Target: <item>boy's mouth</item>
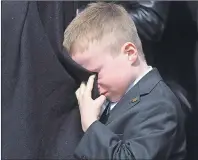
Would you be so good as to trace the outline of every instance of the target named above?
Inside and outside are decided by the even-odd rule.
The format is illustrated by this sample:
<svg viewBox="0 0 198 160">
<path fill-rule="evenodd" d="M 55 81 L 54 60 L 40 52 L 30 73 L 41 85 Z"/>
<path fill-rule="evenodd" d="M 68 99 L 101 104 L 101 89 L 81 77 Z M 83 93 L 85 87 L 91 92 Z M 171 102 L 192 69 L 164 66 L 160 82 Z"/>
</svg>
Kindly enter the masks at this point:
<svg viewBox="0 0 198 160">
<path fill-rule="evenodd" d="M 102 89 L 100 85 L 98 83 L 98 90 L 100 94 L 101 95 L 105 95 L 108 91 L 106 89 Z"/>
<path fill-rule="evenodd" d="M 106 92 L 102 92 L 101 95 L 105 95 L 108 91 L 104 91 Z"/>
</svg>

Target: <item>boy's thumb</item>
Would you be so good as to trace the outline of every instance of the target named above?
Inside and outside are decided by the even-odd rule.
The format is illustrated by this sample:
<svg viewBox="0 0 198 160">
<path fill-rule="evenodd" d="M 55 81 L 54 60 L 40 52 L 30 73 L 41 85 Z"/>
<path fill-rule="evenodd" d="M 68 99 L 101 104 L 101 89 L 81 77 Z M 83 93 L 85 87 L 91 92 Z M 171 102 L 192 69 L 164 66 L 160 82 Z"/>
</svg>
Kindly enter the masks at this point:
<svg viewBox="0 0 198 160">
<path fill-rule="evenodd" d="M 106 99 L 107 98 L 103 95 L 102 95 L 96 99 L 96 101 L 99 107 L 101 107 L 104 102 Z"/>
</svg>

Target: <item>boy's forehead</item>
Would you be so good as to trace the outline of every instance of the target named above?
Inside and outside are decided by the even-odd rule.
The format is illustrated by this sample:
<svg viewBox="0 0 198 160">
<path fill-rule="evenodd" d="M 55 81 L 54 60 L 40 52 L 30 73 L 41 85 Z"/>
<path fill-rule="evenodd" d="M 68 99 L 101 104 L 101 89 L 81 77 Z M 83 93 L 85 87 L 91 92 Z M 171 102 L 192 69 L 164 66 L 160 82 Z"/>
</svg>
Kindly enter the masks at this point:
<svg viewBox="0 0 198 160">
<path fill-rule="evenodd" d="M 105 44 L 104 46 L 104 43 L 99 43 L 101 42 L 92 41 L 94 42 L 90 42 L 86 48 L 82 48 L 82 45 L 78 43 L 75 43 L 75 45 L 73 45 L 71 55 L 73 60 L 79 64 L 85 66 L 89 65 L 94 66 L 94 64 L 96 64 L 101 63 L 99 62 L 105 59 L 101 58 L 106 55 L 108 51 Z"/>
<path fill-rule="evenodd" d="M 83 52 L 78 52 L 72 55 L 72 59 L 77 63 L 81 65 L 87 65 L 91 60 L 92 62 L 93 56 L 93 54 L 90 54 L 85 51 Z"/>
<path fill-rule="evenodd" d="M 72 51 L 71 55 L 73 56 L 71 57 L 77 61 L 80 61 L 81 62 L 89 60 L 94 59 L 94 57 L 96 57 L 101 54 L 102 50 L 102 46 L 97 45 L 93 44 L 91 44 L 85 49 L 80 49 L 80 46 L 78 49 L 78 46 L 75 47 L 76 49 Z"/>
<path fill-rule="evenodd" d="M 72 54 L 72 59 L 79 64 L 85 63 L 87 61 L 88 57 L 86 54 L 80 53 L 74 53 L 76 54 Z"/>
<path fill-rule="evenodd" d="M 86 57 L 84 55 L 85 55 L 89 54 L 91 51 L 93 47 L 89 47 L 92 45 L 88 45 L 90 46 L 84 44 L 83 46 L 83 42 L 79 43 L 81 42 L 76 42 L 71 46 L 70 53 L 72 56 L 73 58 L 73 56 L 80 57 L 81 57 L 82 54 L 83 54 L 82 58 L 83 57 Z"/>
<path fill-rule="evenodd" d="M 102 56 L 100 54 L 88 52 L 89 51 L 86 51 L 82 53 L 77 53 L 72 56 L 72 59 L 77 63 L 83 67 L 90 71 L 95 71 L 100 67 L 103 62 L 102 59 L 103 59 L 102 57 L 100 58 L 97 56 Z"/>
</svg>

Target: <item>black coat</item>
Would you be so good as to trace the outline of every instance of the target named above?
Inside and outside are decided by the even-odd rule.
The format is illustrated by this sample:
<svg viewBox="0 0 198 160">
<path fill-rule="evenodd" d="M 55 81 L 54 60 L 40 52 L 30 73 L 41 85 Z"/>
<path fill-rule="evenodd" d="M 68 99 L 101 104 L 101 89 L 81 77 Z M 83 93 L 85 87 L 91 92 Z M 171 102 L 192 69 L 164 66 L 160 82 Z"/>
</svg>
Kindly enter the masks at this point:
<svg viewBox="0 0 198 160">
<path fill-rule="evenodd" d="M 2 129 L 2 158 L 9 159 L 34 159 L 47 157 L 54 158 L 65 158 L 72 154 L 75 147 L 81 136 L 82 131 L 81 129 L 78 109 L 75 109 L 76 103 L 75 93 L 80 81 L 88 78 L 89 73 L 83 70 L 78 66 L 72 62 L 62 48 L 63 35 L 65 27 L 68 22 L 65 21 L 65 14 L 70 11 L 65 9 L 69 2 L 27 2 L 2 2 Z M 68 72 L 72 71 L 72 75 Z"/>
<path fill-rule="evenodd" d="M 197 123 L 198 119 L 198 2 L 196 1 L 188 1 L 190 2 L 186 2 L 190 11 L 193 20 L 196 24 L 196 33 L 195 31 L 196 39 L 196 43 L 194 49 L 195 51 L 193 55 L 193 67 L 195 68 L 194 73 L 195 73 L 196 83 L 195 82 L 196 88 L 195 103 L 193 107 L 193 112 L 191 117 L 189 121 L 189 127 L 188 138 L 189 136 L 188 148 L 189 152 L 188 152 L 190 160 L 197 160 L 198 158 L 198 152 L 197 154 L 198 146 L 198 127 Z"/>
</svg>

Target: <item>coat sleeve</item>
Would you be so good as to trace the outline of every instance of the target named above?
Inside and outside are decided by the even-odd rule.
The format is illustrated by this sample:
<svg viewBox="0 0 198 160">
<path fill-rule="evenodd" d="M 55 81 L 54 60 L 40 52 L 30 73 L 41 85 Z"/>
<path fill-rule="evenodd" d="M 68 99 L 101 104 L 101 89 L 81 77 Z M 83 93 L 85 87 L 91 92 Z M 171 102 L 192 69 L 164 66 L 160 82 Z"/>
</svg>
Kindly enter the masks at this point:
<svg viewBox="0 0 198 160">
<path fill-rule="evenodd" d="M 169 157 L 171 148 L 173 147 L 173 140 L 175 136 L 177 124 L 177 118 L 176 114 L 175 107 L 167 102 L 164 102 L 158 105 L 150 107 L 151 109 L 144 112 L 140 112 L 134 116 L 130 116 L 131 118 L 126 122 L 124 130 L 124 134 L 120 136 L 112 132 L 109 128 L 98 121 L 95 121 L 88 129 L 85 133 L 83 137 L 77 147 L 75 151 L 75 157 L 78 159 L 123 159 L 138 160 L 140 159 L 165 160 Z"/>
</svg>

